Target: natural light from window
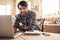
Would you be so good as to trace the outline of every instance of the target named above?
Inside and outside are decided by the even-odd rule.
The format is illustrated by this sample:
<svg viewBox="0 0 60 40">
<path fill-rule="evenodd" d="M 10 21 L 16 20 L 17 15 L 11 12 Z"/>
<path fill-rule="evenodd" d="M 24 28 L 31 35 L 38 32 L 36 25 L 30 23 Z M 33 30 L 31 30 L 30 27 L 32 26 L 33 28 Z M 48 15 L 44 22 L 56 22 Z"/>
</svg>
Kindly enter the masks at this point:
<svg viewBox="0 0 60 40">
<path fill-rule="evenodd" d="M 4 5 L 6 4 L 1 4 L 0 7 L 0 15 L 11 15 L 11 5 L 8 4 Z"/>
<path fill-rule="evenodd" d="M 50 16 L 50 18 L 58 15 L 59 7 L 59 0 L 42 0 L 42 17 L 45 18 L 49 18 Z"/>
</svg>

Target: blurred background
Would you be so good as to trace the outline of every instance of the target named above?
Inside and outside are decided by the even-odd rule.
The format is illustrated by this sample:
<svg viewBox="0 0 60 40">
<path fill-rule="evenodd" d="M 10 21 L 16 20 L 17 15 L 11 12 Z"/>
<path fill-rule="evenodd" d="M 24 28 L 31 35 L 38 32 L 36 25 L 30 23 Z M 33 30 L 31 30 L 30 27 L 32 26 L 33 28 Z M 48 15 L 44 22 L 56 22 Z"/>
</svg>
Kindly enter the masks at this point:
<svg viewBox="0 0 60 40">
<path fill-rule="evenodd" d="M 60 9 L 59 11 L 60 7 L 60 3 L 59 5 L 60 1 L 60 0 L 24 0 L 27 1 L 28 5 L 28 10 L 32 10 L 36 12 L 37 18 L 42 18 L 40 17 L 45 18 L 51 17 L 50 18 L 55 16 L 56 17 L 60 15 Z M 17 6 L 18 2 L 23 0 L 0 0 L 0 15 L 10 15 L 14 16 L 19 13 Z"/>
<path fill-rule="evenodd" d="M 60 24 L 60 0 L 23 0 L 26 1 L 28 3 L 28 10 L 31 10 L 33 11 L 36 12 L 36 19 L 37 19 L 37 22 L 39 26 L 42 28 L 44 22 L 45 24 Z M 17 7 L 18 2 L 22 1 L 22 0 L 0 0 L 0 15 L 11 15 L 13 20 L 12 20 L 13 24 L 15 19 L 15 15 L 17 15 L 19 12 L 18 8 Z M 55 28 L 55 29 L 53 28 L 54 30 L 53 31 L 55 31 L 55 29 L 58 31 L 58 28 L 60 28 L 59 26 L 57 29 Z M 42 23 L 42 26 L 41 26 L 41 23 Z M 48 28 L 45 28 L 48 29 Z M 50 31 L 50 30 L 49 30 Z M 60 32 L 60 31 L 59 31 Z"/>
</svg>

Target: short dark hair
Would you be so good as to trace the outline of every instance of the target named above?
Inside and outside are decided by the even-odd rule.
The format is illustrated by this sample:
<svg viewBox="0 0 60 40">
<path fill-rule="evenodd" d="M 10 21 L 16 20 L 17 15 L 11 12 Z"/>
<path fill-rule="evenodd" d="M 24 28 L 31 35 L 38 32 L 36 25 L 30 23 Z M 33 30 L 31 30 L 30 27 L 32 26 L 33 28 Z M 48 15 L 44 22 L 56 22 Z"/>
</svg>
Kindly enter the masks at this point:
<svg viewBox="0 0 60 40">
<path fill-rule="evenodd" d="M 18 9 L 20 4 L 22 6 L 24 7 L 27 7 L 28 5 L 26 1 L 21 1 L 18 3 Z"/>
</svg>

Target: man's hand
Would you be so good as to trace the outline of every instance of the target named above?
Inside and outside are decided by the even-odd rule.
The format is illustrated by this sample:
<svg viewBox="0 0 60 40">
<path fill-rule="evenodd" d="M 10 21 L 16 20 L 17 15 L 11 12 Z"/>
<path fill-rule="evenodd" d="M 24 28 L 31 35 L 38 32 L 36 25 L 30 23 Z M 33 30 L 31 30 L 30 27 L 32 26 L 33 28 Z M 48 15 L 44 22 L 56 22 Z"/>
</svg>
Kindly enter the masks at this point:
<svg viewBox="0 0 60 40">
<path fill-rule="evenodd" d="M 29 27 L 24 26 L 20 26 L 20 30 L 21 29 L 26 31 L 28 28 Z"/>
<path fill-rule="evenodd" d="M 24 30 L 27 30 L 29 28 L 25 26 L 24 25 Z"/>
<path fill-rule="evenodd" d="M 20 21 L 19 26 L 23 26 L 23 25 Z"/>
<path fill-rule="evenodd" d="M 25 26 L 20 22 L 19 25 L 22 30 L 27 30 L 29 28 Z"/>
</svg>

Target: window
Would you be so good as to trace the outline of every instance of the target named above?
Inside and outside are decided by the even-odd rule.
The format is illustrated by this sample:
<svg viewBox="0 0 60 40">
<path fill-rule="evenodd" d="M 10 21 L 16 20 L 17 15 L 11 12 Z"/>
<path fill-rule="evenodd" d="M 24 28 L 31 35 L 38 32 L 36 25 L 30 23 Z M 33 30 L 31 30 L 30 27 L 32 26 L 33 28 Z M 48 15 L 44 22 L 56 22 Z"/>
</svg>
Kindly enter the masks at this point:
<svg viewBox="0 0 60 40">
<path fill-rule="evenodd" d="M 28 10 L 31 10 L 31 2 L 28 2 Z"/>
<path fill-rule="evenodd" d="M 52 18 L 50 17 L 54 17 L 58 15 L 59 7 L 59 0 L 42 0 L 42 17 L 46 18 L 48 17 Z"/>
<path fill-rule="evenodd" d="M 11 5 L 7 4 L 8 5 L 1 4 L 0 7 L 0 15 L 11 15 Z"/>
</svg>

